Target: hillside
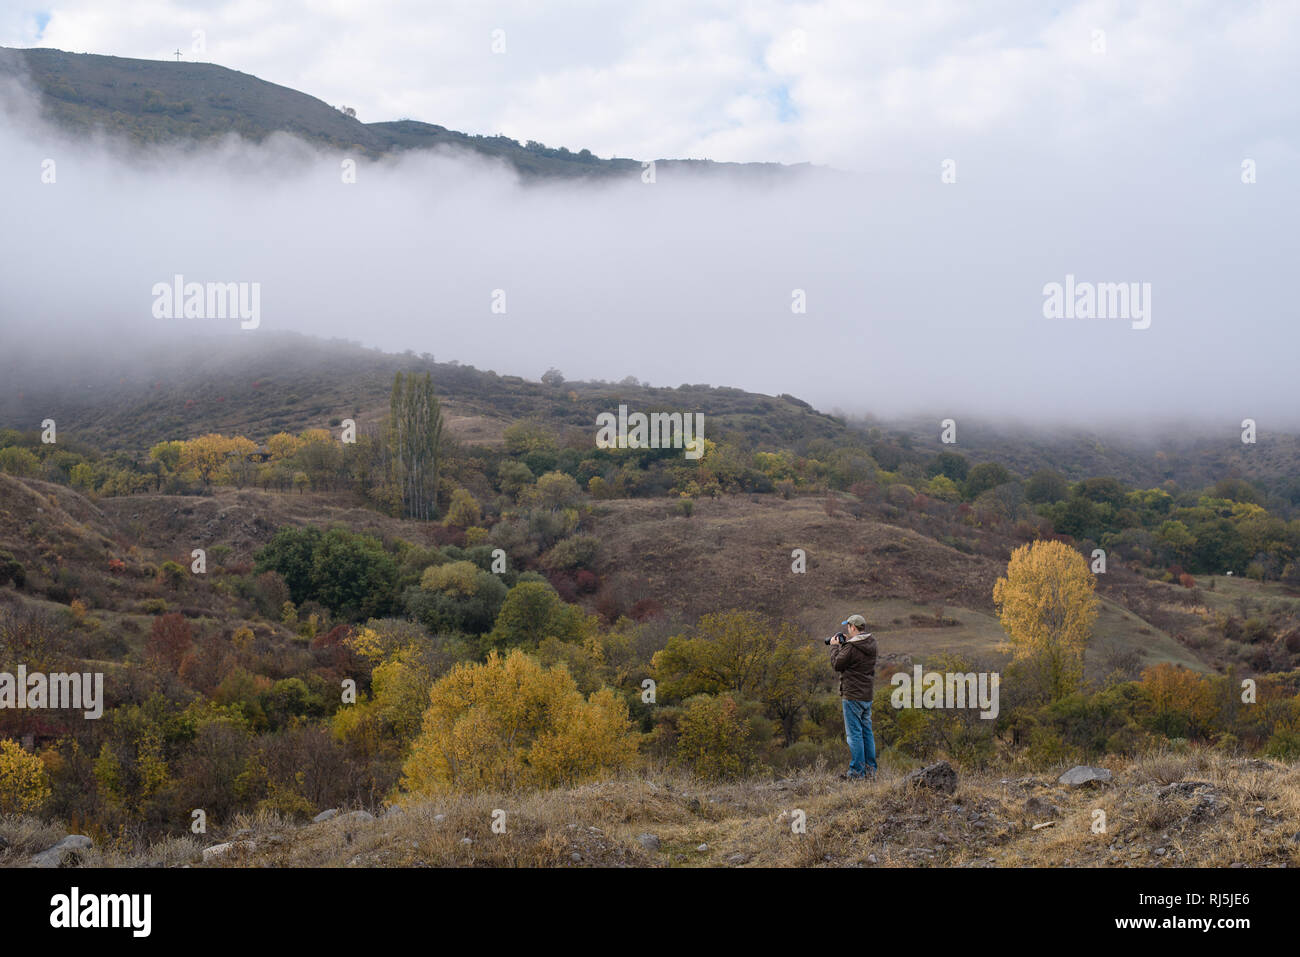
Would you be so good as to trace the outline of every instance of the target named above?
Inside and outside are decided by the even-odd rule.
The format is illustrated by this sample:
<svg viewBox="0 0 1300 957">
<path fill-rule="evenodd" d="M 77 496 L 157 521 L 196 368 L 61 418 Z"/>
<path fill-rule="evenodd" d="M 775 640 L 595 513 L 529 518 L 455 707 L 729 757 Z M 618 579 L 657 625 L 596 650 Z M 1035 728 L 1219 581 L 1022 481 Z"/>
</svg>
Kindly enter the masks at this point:
<svg viewBox="0 0 1300 957">
<path fill-rule="evenodd" d="M 83 866 L 344 867 L 1267 867 L 1300 866 L 1300 768 L 1290 765 L 1195 750 L 1152 755 L 1139 761 L 1106 761 L 1113 783 L 1072 788 L 1057 782 L 1059 771 L 1025 775 L 1009 769 L 959 774 L 954 793 L 906 786 L 901 769 L 885 768 L 873 784 L 846 783 L 823 771 L 713 785 L 666 773 L 631 776 L 575 788 L 520 794 L 482 794 L 413 802 L 403 807 L 339 813 L 305 826 L 273 815 L 240 816 L 218 832 L 173 837 L 135 855 L 97 846 L 69 855 Z M 0 822 L 0 865 L 20 866 L 65 836 L 61 828 L 11 817 Z M 493 813 L 505 809 L 505 834 L 492 832 Z M 806 815 L 806 832 L 794 833 L 792 813 Z M 1105 813 L 1105 832 L 1094 833 L 1098 809 Z"/>
<path fill-rule="evenodd" d="M 1259 484 L 1289 506 L 1300 506 L 1300 435 L 1261 428 L 1255 444 L 1243 444 L 1238 421 L 1226 417 L 1215 433 L 1208 427 L 1169 422 L 1164 430 L 1126 431 L 1119 427 L 1062 426 L 1054 429 L 1037 424 L 960 419 L 957 446 L 944 446 L 939 440 L 939 415 L 924 420 L 911 416 L 894 421 L 877 423 L 878 427 L 907 435 L 915 447 L 933 452 L 956 450 L 976 461 L 997 461 L 1025 478 L 1042 469 L 1056 470 L 1071 480 L 1105 475 L 1139 487 L 1157 487 L 1170 480 L 1187 487 L 1205 487 L 1223 479 L 1242 478 Z"/>
<path fill-rule="evenodd" d="M 863 611 L 877 634 L 883 659 L 911 664 L 954 653 L 1005 664 L 1004 637 L 991 601 L 993 583 L 1005 572 L 1006 551 L 997 557 L 964 553 L 908 528 L 840 513 L 828 517 L 821 501 L 809 498 L 790 501 L 756 496 L 703 501 L 687 519 L 663 501 L 610 501 L 597 506 L 590 529 L 602 543 L 600 571 L 608 586 L 602 594 L 581 599 L 588 611 L 630 610 L 635 606 L 677 628 L 721 608 L 743 608 L 800 624 L 810 636 L 820 635 L 855 607 Z M 104 554 L 128 550 L 138 565 L 186 560 L 191 547 L 223 548 L 229 567 L 246 563 L 285 526 L 340 526 L 384 539 L 433 545 L 441 533 L 436 526 L 393 518 L 359 506 L 346 494 L 221 490 L 210 496 L 131 495 L 90 502 L 74 491 L 44 482 L 20 481 L 0 473 L 0 547 L 34 568 L 58 555 L 64 581 L 75 581 L 106 621 L 128 634 L 144 634 L 152 617 L 140 607 L 164 593 L 153 580 L 112 576 L 104 564 Z M 1120 570 L 1100 581 L 1104 601 L 1095 641 L 1086 659 L 1089 676 L 1098 681 L 1121 663 L 1126 672 L 1167 661 L 1199 671 L 1220 671 L 1234 660 L 1221 643 L 1212 610 L 1241 615 L 1239 603 L 1300 615 L 1300 600 L 1289 590 L 1244 581 L 1193 597 L 1184 590 Z M 186 613 L 217 617 L 230 615 L 220 587 L 195 581 L 184 593 Z M 793 574 L 789 552 L 796 547 L 807 552 L 807 572 Z"/>
<path fill-rule="evenodd" d="M 531 141 L 526 145 L 500 135 L 473 135 L 410 119 L 365 123 L 310 95 L 214 64 L 147 60 L 40 49 L 0 48 L 0 76 L 16 77 L 39 95 L 43 113 L 58 126 L 82 136 L 102 130 L 140 144 L 169 142 L 194 143 L 233 134 L 258 143 L 273 133 L 285 133 L 324 148 L 354 152 L 374 158 L 412 149 L 452 148 L 507 163 L 525 178 L 602 178 L 641 175 L 642 161 L 624 158 L 600 159 L 584 149 L 550 148 Z M 816 170 L 810 166 L 788 166 L 772 163 L 717 163 L 706 160 L 656 159 L 658 171 L 768 178 L 793 176 Z"/>
<path fill-rule="evenodd" d="M 43 419 L 54 416 L 68 442 L 85 442 L 105 450 L 141 450 L 165 439 L 189 438 L 212 431 L 257 435 L 330 426 L 331 420 L 352 416 L 365 425 L 387 410 L 394 372 L 431 371 L 440 396 L 456 421 L 454 431 L 468 442 L 498 440 L 506 424 L 534 417 L 555 428 L 575 427 L 594 437 L 596 416 L 626 402 L 637 408 L 688 409 L 705 413 L 709 438 L 740 432 L 749 443 L 788 446 L 819 437 L 841 441 L 850 433 L 843 422 L 789 396 L 773 397 L 727 388 L 685 384 L 677 389 L 573 381 L 554 386 L 411 353 L 396 356 L 350 343 L 284 333 L 245 338 L 165 340 L 150 347 L 119 348 L 110 343 L 79 355 L 63 350 L 43 352 L 35 344 L 17 343 L 0 358 L 0 427 L 33 428 Z"/>
<path fill-rule="evenodd" d="M 1257 487 L 1138 489 L 1103 475 L 1076 482 L 1021 482 L 1001 464 L 924 451 L 903 432 L 856 428 L 797 399 L 713 386 L 523 380 L 410 353 L 400 356 L 288 334 L 81 348 L 79 361 L 25 344 L 5 355 L 0 432 L 0 655 L 38 673 L 102 673 L 106 721 L 88 723 L 69 710 L 0 710 L 6 759 L 29 770 L 8 806 L 43 811 L 45 824 L 6 840 L 24 848 L 61 822 L 77 822 L 97 848 L 123 832 L 122 853 L 148 854 L 199 806 L 223 835 L 247 814 L 278 821 L 264 846 L 283 849 L 304 822 L 335 807 L 374 809 L 405 796 L 415 809 L 449 785 L 465 794 L 501 787 L 557 807 L 584 799 L 559 785 L 623 786 L 648 765 L 699 782 L 734 778 L 743 806 L 757 781 L 802 779 L 844 759 L 844 721 L 822 637 L 849 613 L 862 613 L 878 644 L 877 691 L 901 671 L 1003 674 L 1002 701 L 986 721 L 968 707 L 900 709 L 879 692 L 872 710 L 882 766 L 895 772 L 944 756 L 992 803 L 992 772 L 1042 773 L 1065 762 L 1139 761 L 1161 749 L 1212 748 L 1223 755 L 1291 761 L 1300 753 L 1300 523 L 1261 505 Z M 1013 560 L 1050 561 L 1100 613 L 1072 651 L 1069 690 L 1058 693 L 1021 660 L 1011 661 L 992 595 Z M 696 461 L 676 449 L 608 449 L 595 443 L 596 416 L 620 406 L 702 411 L 706 448 Z M 499 696 L 474 704 L 456 689 L 468 677 L 481 689 L 547 687 L 534 720 L 565 723 L 518 737 L 509 714 L 470 713 L 473 744 L 440 769 L 436 700 L 456 709 L 499 707 Z M 442 410 L 448 440 L 401 447 L 402 433 Z M 530 861 L 563 845 L 548 829 L 512 852 Z M 880 813 L 919 821 L 928 814 L 883 792 Z M 652 818 L 675 841 L 695 834 Z M 434 844 L 422 860 L 459 862 Z M 42 440 L 45 419 L 57 419 L 58 441 Z M 339 429 L 345 417 L 362 426 L 353 442 Z M 890 864 L 923 858 L 868 850 Z M 415 473 L 423 508 L 405 499 Z M 727 854 L 761 857 L 763 842 Z M 1217 794 L 1239 793 L 1226 771 Z M 379 838 L 375 854 L 402 863 Z M 755 828 L 742 814 L 724 827 Z"/>
</svg>

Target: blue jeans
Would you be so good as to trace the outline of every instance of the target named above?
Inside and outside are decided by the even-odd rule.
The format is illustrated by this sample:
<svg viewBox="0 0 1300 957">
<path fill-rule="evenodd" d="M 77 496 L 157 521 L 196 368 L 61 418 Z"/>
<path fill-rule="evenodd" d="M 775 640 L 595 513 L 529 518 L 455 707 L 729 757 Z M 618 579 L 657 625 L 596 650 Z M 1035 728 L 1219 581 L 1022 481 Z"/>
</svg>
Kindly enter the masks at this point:
<svg viewBox="0 0 1300 957">
<path fill-rule="evenodd" d="M 877 771 L 875 742 L 872 727 L 872 702 L 847 699 L 842 699 L 842 708 L 846 732 L 846 738 L 851 754 L 851 761 L 848 774 L 854 777 L 864 777 L 868 772 L 874 777 Z"/>
</svg>

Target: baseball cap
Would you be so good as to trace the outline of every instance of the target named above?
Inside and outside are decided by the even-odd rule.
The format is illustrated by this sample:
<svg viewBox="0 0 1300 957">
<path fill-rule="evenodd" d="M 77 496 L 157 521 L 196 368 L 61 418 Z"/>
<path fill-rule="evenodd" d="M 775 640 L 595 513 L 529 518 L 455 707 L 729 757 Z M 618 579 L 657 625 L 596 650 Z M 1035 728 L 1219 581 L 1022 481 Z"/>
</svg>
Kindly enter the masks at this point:
<svg viewBox="0 0 1300 957">
<path fill-rule="evenodd" d="M 840 623 L 842 626 L 853 625 L 861 630 L 865 630 L 867 624 L 865 618 L 859 614 L 853 614 Z"/>
</svg>

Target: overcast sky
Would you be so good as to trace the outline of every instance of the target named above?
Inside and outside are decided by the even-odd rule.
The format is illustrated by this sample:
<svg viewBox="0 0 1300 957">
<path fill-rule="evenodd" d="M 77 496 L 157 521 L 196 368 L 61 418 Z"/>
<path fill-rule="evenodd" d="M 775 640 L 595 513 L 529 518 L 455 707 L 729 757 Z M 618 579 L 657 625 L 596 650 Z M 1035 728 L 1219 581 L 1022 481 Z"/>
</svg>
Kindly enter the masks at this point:
<svg viewBox="0 0 1300 957">
<path fill-rule="evenodd" d="M 554 364 L 571 377 L 640 377 L 658 385 L 700 381 L 803 396 L 824 409 L 1052 414 L 1077 419 L 1183 415 L 1234 426 L 1245 416 L 1297 425 L 1296 216 L 1300 201 L 1300 4 L 1290 3 L 672 3 L 204 2 L 73 0 L 46 9 L 0 0 L 0 44 L 162 59 L 176 50 L 356 108 L 362 121 L 408 118 L 609 155 L 826 163 L 850 173 L 840 181 L 770 190 L 667 181 L 523 190 L 504 173 L 437 156 L 363 167 L 354 186 L 339 185 L 338 156 L 288 160 L 284 144 L 144 164 L 83 143 L 61 143 L 58 186 L 41 185 L 38 167 L 58 138 L 10 111 L 0 134 L 0 168 L 10 220 L 0 235 L 0 275 L 10 333 L 23 322 L 148 325 L 148 288 L 165 278 L 261 281 L 263 328 L 296 328 L 534 377 Z M 1125 320 L 1045 319 L 1045 284 L 1077 281 L 1151 283 L 1149 329 Z M 508 293 L 507 315 L 488 312 L 495 288 Z M 791 312 L 795 289 L 807 293 L 807 313 Z M 202 30 L 206 53 L 193 54 L 193 30 Z M 504 31 L 505 53 L 493 53 L 493 30 Z"/>
<path fill-rule="evenodd" d="M 1273 122 L 1294 113 L 1295 74 L 1300 7 L 1292 2 L 1102 2 L 866 0 L 711 2 L 707 0 L 536 2 L 393 0 L 277 0 L 272 4 L 237 0 L 66 0 L 46 6 L 26 0 L 0 0 L 0 46 L 38 46 L 139 58 L 207 60 L 355 108 L 364 122 L 412 118 L 474 133 L 498 133 L 610 156 L 806 161 L 869 169 L 902 151 L 926 150 L 946 156 L 1020 135 L 1079 147 L 1101 136 L 1132 141 L 1176 134 L 1190 144 L 1206 133 L 1233 132 L 1235 151 L 1293 148 L 1293 130 Z M 204 52 L 195 52 L 195 31 L 202 31 Z M 1094 31 L 1104 32 L 1104 53 L 1098 51 Z"/>
</svg>

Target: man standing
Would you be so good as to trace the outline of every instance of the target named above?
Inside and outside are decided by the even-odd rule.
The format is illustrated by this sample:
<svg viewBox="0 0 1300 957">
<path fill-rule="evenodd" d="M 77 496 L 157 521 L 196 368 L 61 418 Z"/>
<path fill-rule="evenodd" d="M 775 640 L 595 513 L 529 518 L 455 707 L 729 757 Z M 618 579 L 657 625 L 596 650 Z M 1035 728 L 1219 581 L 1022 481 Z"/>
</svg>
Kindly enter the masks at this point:
<svg viewBox="0 0 1300 957">
<path fill-rule="evenodd" d="M 841 623 L 845 631 L 830 640 L 831 662 L 834 670 L 840 673 L 840 690 L 847 742 L 851 753 L 851 763 L 848 771 L 839 776 L 844 779 L 863 779 L 869 774 L 873 779 L 877 770 L 875 745 L 871 719 L 872 700 L 874 691 L 874 675 L 878 649 L 874 637 L 865 631 L 866 622 L 862 615 L 854 614 Z"/>
</svg>

